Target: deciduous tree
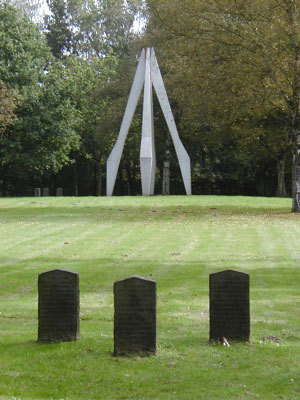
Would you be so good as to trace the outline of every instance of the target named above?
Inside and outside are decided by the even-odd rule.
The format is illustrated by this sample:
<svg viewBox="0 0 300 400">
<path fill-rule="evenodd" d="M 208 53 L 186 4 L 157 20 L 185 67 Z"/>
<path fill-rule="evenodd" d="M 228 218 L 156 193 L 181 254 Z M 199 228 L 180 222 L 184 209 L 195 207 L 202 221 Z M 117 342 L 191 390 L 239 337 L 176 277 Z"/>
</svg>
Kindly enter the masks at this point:
<svg viewBox="0 0 300 400">
<path fill-rule="evenodd" d="M 0 161 L 3 171 L 14 170 L 15 178 L 20 172 L 23 176 L 26 170 L 27 176 L 41 175 L 47 170 L 57 171 L 71 161 L 69 156 L 72 149 L 78 148 L 80 138 L 75 129 L 80 121 L 80 116 L 76 112 L 75 106 L 72 100 L 72 77 L 64 66 L 53 58 L 48 47 L 37 26 L 30 22 L 26 16 L 20 16 L 16 9 L 4 3 L 0 8 L 0 32 L 1 37 L 0 54 L 0 79 L 18 92 L 18 101 L 15 113 L 17 117 L 2 136 L 0 152 Z"/>
<path fill-rule="evenodd" d="M 16 90 L 11 90 L 8 85 L 1 81 L 0 82 L 0 137 L 6 131 L 7 127 L 13 123 L 15 116 L 16 118 L 14 111 L 16 107 L 17 95 Z"/>
<path fill-rule="evenodd" d="M 183 118 L 193 121 L 197 121 L 198 129 L 200 124 L 218 127 L 225 122 L 233 127 L 245 127 L 244 132 L 252 130 L 249 138 L 258 144 L 263 141 L 272 144 L 273 153 L 269 155 L 281 166 L 293 142 L 293 211 L 300 211 L 300 163 L 298 146 L 300 142 L 299 115 L 299 101 L 300 97 L 299 70 L 300 29 L 298 21 L 300 9 L 300 2 L 296 0 L 247 1 L 235 0 L 215 0 L 208 2 L 201 0 L 166 0 L 162 2 L 155 0 L 148 0 L 150 15 L 149 32 L 164 56 L 165 64 L 170 72 L 169 79 L 176 81 L 173 92 L 183 111 Z M 275 136 L 268 123 L 271 117 L 278 114 L 283 115 L 277 121 L 280 125 L 276 127 Z"/>
</svg>

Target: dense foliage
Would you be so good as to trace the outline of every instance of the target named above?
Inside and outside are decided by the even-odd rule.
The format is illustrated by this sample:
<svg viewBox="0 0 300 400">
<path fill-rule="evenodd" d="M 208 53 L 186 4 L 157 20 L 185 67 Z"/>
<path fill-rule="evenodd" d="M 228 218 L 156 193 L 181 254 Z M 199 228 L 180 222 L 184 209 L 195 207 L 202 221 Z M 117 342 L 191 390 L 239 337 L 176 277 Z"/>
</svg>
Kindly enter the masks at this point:
<svg viewBox="0 0 300 400">
<path fill-rule="evenodd" d="M 117 136 L 135 70 L 137 56 L 142 46 L 155 47 L 180 134 L 192 161 L 192 193 L 203 194 L 208 193 L 293 196 L 293 210 L 298 211 L 297 188 L 300 184 L 300 162 L 298 154 L 299 132 L 299 104 L 300 92 L 299 67 L 300 31 L 298 24 L 300 1 L 285 0 L 259 1 L 147 0 L 47 0 L 49 10 L 43 21 L 38 16 L 39 1 L 1 0 L 0 7 L 0 124 L 1 141 L 0 154 L 0 191 L 2 195 L 16 195 L 33 194 L 33 186 L 49 186 L 53 194 L 55 187 L 62 186 L 66 195 L 105 194 L 105 163 Z M 116 194 L 140 194 L 139 151 L 141 123 L 141 105 L 139 105 L 125 147 L 115 189 Z M 174 150 L 158 102 L 154 99 L 155 132 L 157 156 L 157 170 L 156 193 L 162 193 L 164 162 L 170 162 L 170 193 L 184 193 L 183 186 Z M 137 20 L 146 24 L 141 32 L 133 28 Z"/>
</svg>

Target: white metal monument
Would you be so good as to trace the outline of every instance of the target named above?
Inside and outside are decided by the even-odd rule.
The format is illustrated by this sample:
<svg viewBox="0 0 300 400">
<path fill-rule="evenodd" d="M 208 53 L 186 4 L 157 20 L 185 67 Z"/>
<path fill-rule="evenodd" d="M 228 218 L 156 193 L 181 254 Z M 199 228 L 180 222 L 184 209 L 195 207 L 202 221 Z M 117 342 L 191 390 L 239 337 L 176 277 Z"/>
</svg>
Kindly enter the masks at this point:
<svg viewBox="0 0 300 400">
<path fill-rule="evenodd" d="M 112 195 L 116 179 L 116 177 L 125 141 L 144 84 L 143 118 L 142 123 L 142 134 L 140 154 L 141 177 L 142 183 L 142 195 L 150 195 L 154 194 L 155 173 L 156 162 L 154 140 L 153 108 L 152 89 L 152 83 L 155 90 L 166 121 L 173 141 L 187 195 L 191 195 L 191 184 L 190 159 L 180 139 L 176 126 L 160 71 L 153 47 L 142 50 L 138 65 L 125 111 L 117 141 L 109 156 L 107 163 L 107 196 Z"/>
</svg>

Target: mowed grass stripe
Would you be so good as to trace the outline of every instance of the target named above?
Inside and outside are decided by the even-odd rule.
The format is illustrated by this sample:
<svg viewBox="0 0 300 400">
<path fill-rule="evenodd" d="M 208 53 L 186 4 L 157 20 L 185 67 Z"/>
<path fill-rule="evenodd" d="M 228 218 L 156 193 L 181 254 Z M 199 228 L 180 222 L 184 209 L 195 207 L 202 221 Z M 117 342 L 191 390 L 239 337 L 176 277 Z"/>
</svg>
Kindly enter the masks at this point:
<svg viewBox="0 0 300 400">
<path fill-rule="evenodd" d="M 300 344 L 299 269 L 299 217 L 290 213 L 290 199 L 199 196 L 155 197 L 0 199 L 0 242 L 1 250 L 0 287 L 0 397 L 27 399 L 229 399 L 296 399 L 300 397 L 299 384 Z M 157 280 L 158 296 L 158 353 L 156 357 L 144 358 L 112 358 L 113 342 L 113 281 L 136 273 Z M 39 273 L 54 268 L 62 268 L 77 271 L 80 275 L 81 309 L 81 338 L 77 342 L 52 345 L 37 345 L 37 278 Z M 226 268 L 232 268 L 250 273 L 251 290 L 251 344 L 232 344 L 230 348 L 208 344 L 209 319 L 208 274 Z M 281 345 L 261 338 L 271 335 L 281 338 Z M 6 249 L 5 243 L 12 247 Z"/>
</svg>

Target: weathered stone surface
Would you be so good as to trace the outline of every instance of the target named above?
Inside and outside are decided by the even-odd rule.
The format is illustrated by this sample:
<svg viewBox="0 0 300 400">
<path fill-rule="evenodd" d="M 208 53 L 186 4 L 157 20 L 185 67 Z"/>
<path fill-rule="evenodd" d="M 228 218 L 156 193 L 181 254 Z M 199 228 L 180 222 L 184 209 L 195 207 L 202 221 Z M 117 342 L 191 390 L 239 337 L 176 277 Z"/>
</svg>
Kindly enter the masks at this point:
<svg viewBox="0 0 300 400">
<path fill-rule="evenodd" d="M 45 197 L 49 196 L 49 188 L 43 188 L 43 196 Z"/>
<path fill-rule="evenodd" d="M 36 197 L 40 197 L 41 195 L 41 188 L 34 188 L 34 196 Z"/>
<path fill-rule="evenodd" d="M 57 188 L 56 191 L 56 196 L 60 196 L 58 197 L 63 196 L 63 189 L 61 188 Z"/>
<path fill-rule="evenodd" d="M 133 276 L 114 283 L 114 307 L 115 311 L 114 318 L 114 355 L 139 355 L 144 356 L 156 353 L 156 282 L 152 280 L 137 276 Z"/>
<path fill-rule="evenodd" d="M 38 290 L 39 294 L 38 305 L 38 342 L 53 342 L 75 340 L 79 338 L 79 277 L 78 273 L 57 269 L 40 274 L 38 280 Z"/>
<path fill-rule="evenodd" d="M 231 270 L 226 270 L 216 273 L 210 274 L 209 280 L 210 306 L 210 340 L 218 340 L 224 337 L 230 340 L 243 340 L 248 341 L 250 336 L 250 312 L 249 289 L 249 274 Z"/>
</svg>

